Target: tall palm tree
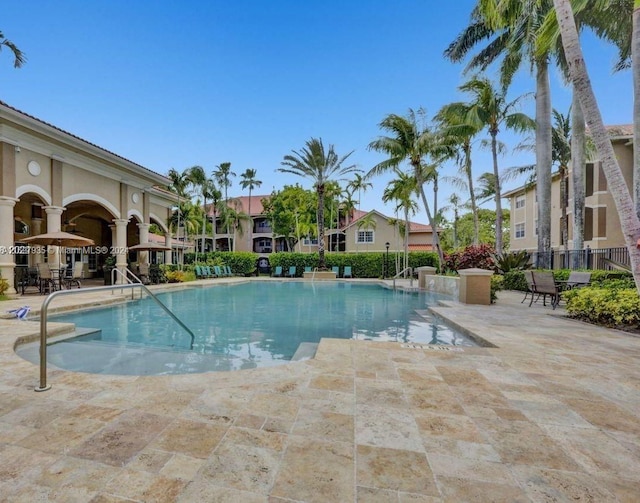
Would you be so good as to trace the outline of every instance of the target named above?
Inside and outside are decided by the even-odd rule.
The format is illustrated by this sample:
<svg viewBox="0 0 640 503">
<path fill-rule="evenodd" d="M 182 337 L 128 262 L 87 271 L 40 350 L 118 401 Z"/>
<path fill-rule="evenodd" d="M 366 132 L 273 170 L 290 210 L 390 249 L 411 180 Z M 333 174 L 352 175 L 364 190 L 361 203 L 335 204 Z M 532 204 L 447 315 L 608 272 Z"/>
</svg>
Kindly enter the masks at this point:
<svg viewBox="0 0 640 503">
<path fill-rule="evenodd" d="M 353 180 L 349 181 L 347 185 L 347 190 L 350 191 L 351 197 L 358 191 L 358 209 L 361 209 L 360 205 L 361 203 L 361 194 L 366 191 L 370 188 L 372 188 L 372 183 L 366 180 L 365 176 L 359 173 L 356 173 Z M 349 217 L 347 220 L 347 226 L 349 223 Z"/>
<path fill-rule="evenodd" d="M 332 144 L 326 152 L 321 138 L 311 138 L 300 151 L 292 150 L 291 154 L 285 155 L 281 163 L 282 167 L 278 171 L 312 179 L 318 198 L 317 213 L 318 235 L 319 270 L 326 270 L 324 240 L 324 202 L 326 184 L 334 177 L 338 177 L 358 171 L 356 165 L 344 165 L 347 158 L 351 155 L 353 151 L 341 157 L 336 153 Z"/>
<path fill-rule="evenodd" d="M 468 120 L 470 103 L 456 102 L 443 106 L 435 118 L 445 137 L 447 142 L 453 146 L 460 173 L 465 179 L 464 185 L 469 193 L 469 200 L 474 222 L 474 244 L 479 244 L 479 223 L 476 198 L 474 187 L 474 180 L 472 170 L 472 161 L 471 152 L 473 139 L 480 131 L 477 125 Z"/>
<path fill-rule="evenodd" d="M 26 61 L 26 57 L 22 51 L 11 41 L 5 38 L 4 34 L 0 30 L 0 53 L 3 47 L 7 47 L 13 54 L 14 60 L 14 68 L 20 68 Z"/>
<path fill-rule="evenodd" d="M 536 45 L 536 35 L 546 16 L 552 9 L 552 0 L 479 0 L 471 15 L 471 24 L 449 45 L 444 54 L 453 61 L 462 61 L 473 47 L 489 39 L 491 41 L 470 60 L 467 69 L 485 69 L 492 63 L 502 56 L 500 68 L 502 89 L 507 89 L 515 73 L 526 60 L 535 69 L 536 81 L 536 157 L 538 212 L 538 257 L 540 266 L 547 267 L 549 262 L 551 246 L 551 216 L 550 212 L 551 180 L 551 108 L 549 70 L 549 52 L 539 51 Z"/>
<path fill-rule="evenodd" d="M 387 115 L 379 125 L 384 130 L 389 132 L 392 136 L 380 137 L 369 144 L 369 149 L 387 154 L 389 157 L 375 166 L 367 173 L 367 177 L 377 175 L 400 166 L 405 161 L 410 164 L 430 224 L 433 230 L 434 240 L 434 246 L 439 256 L 441 268 L 444 264 L 444 258 L 437 233 L 437 226 L 432 212 L 424 191 L 426 159 L 438 160 L 451 149 L 442 142 L 441 136 L 437 134 L 422 121 L 419 121 L 419 117 L 423 119 L 425 114 L 423 110 L 419 110 L 417 114 L 410 108 L 408 116 L 404 117 L 394 114 Z"/>
<path fill-rule="evenodd" d="M 201 233 L 201 253 L 205 253 L 205 241 L 207 217 L 207 201 L 210 199 L 212 191 L 215 189 L 213 180 L 207 177 L 206 173 L 203 167 L 197 165 L 190 168 L 186 171 L 187 180 L 196 192 L 203 197 L 204 218 Z"/>
<path fill-rule="evenodd" d="M 526 114 L 515 111 L 523 97 L 519 97 L 511 101 L 507 101 L 505 92 L 497 90 L 489 79 L 482 77 L 477 77 L 460 86 L 461 91 L 472 94 L 472 99 L 467 112 L 467 120 L 480 129 L 486 127 L 490 136 L 495 188 L 496 226 L 496 251 L 502 254 L 503 242 L 502 237 L 503 217 L 502 212 L 500 174 L 498 163 L 498 143 L 497 136 L 502 127 L 519 132 L 523 132 L 534 129 L 535 123 Z"/>
<path fill-rule="evenodd" d="M 236 176 L 235 172 L 231 171 L 231 162 L 224 162 L 217 166 L 216 167 L 217 169 L 213 171 L 213 175 L 219 186 L 224 189 L 224 203 L 223 210 L 225 213 L 229 203 L 228 198 L 228 189 L 232 184 L 230 177 L 232 176 Z M 229 252 L 231 249 L 231 239 L 232 238 L 228 237 L 228 246 Z M 229 229 L 227 225 L 227 234 Z"/>
<path fill-rule="evenodd" d="M 619 217 L 622 230 L 629 254 L 632 271 L 637 290 L 640 294 L 640 251 L 636 245 L 640 236 L 640 220 L 636 214 L 634 202 L 629 191 L 619 166 L 608 134 L 605 128 L 589 78 L 584 61 L 571 5 L 568 0 L 553 0 L 560 28 L 563 46 L 574 88 L 580 100 L 588 126 L 593 137 L 607 182 L 608 188 L 614 200 Z"/>
<path fill-rule="evenodd" d="M 363 230 L 370 230 L 368 229 L 375 230 L 377 227 L 377 221 L 374 216 L 374 212 L 370 212 L 360 218 L 356 222 L 356 227 L 358 232 Z M 356 251 L 358 250 L 358 246 L 359 242 L 357 235 L 356 237 Z"/>
<path fill-rule="evenodd" d="M 565 255 L 568 251 L 568 218 L 567 214 L 568 198 L 568 177 L 569 165 L 571 161 L 571 129 L 570 114 L 565 115 L 553 109 L 553 119 L 554 125 L 552 131 L 552 157 L 553 163 L 557 166 L 560 177 L 560 195 L 561 217 L 561 234 Z"/>
<path fill-rule="evenodd" d="M 168 188 L 172 192 L 176 193 L 178 204 L 174 219 L 173 213 L 170 218 L 169 227 L 172 228 L 175 222 L 176 237 L 179 241 L 180 238 L 179 233 L 181 225 L 182 205 L 182 200 L 187 200 L 191 197 L 188 192 L 189 182 L 187 170 L 180 172 L 171 167 L 168 173 L 168 178 L 172 181 Z"/>
<path fill-rule="evenodd" d="M 252 241 L 253 219 L 251 209 L 251 198 L 253 189 L 261 186 L 262 182 L 256 178 L 257 174 L 257 170 L 247 168 L 244 173 L 241 174 L 241 180 L 240 184 L 243 189 L 248 189 L 249 191 L 248 214 L 250 218 L 249 220 L 248 247 L 249 251 L 253 251 Z"/>
<path fill-rule="evenodd" d="M 417 184 L 414 176 L 404 173 L 397 168 L 393 170 L 397 177 L 390 181 L 383 193 L 382 202 L 396 201 L 396 210 L 402 210 L 404 218 L 403 248 L 404 252 L 403 269 L 406 279 L 407 270 L 409 266 L 408 257 L 409 259 L 409 230 L 410 228 L 409 215 L 417 212 L 418 206 L 413 197 L 417 192 Z"/>
</svg>

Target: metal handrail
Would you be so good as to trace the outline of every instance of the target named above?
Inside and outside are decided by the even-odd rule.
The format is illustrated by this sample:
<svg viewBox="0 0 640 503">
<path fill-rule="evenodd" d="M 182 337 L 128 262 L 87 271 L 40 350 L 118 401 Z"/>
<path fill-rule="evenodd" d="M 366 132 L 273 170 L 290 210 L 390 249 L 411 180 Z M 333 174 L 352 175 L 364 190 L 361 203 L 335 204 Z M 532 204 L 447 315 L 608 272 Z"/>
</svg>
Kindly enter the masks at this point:
<svg viewBox="0 0 640 503">
<path fill-rule="evenodd" d="M 393 279 L 393 288 L 395 291 L 396 285 L 396 280 L 399 276 L 404 274 L 407 270 L 409 272 L 410 278 L 410 287 L 413 287 L 413 271 L 412 267 L 407 267 L 401 271 L 396 274 L 392 279 Z"/>
<path fill-rule="evenodd" d="M 40 311 L 40 385 L 34 389 L 39 392 L 49 390 L 52 386 L 47 384 L 47 377 L 46 373 L 47 369 L 47 312 L 48 306 L 55 297 L 80 293 L 88 293 L 106 291 L 118 289 L 127 289 L 142 288 L 152 298 L 183 328 L 190 334 L 191 338 L 190 350 L 193 348 L 195 336 L 191 330 L 166 306 L 142 283 L 129 283 L 127 284 L 113 285 L 80 289 L 55 291 L 47 296 L 43 302 Z"/>
</svg>

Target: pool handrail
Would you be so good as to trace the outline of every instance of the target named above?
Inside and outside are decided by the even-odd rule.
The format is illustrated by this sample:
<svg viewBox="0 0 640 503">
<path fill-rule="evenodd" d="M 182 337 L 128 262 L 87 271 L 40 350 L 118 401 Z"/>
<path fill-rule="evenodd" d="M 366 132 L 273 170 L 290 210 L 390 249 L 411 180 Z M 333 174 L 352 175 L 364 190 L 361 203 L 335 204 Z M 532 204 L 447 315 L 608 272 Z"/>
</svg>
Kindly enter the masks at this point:
<svg viewBox="0 0 640 503">
<path fill-rule="evenodd" d="M 397 289 L 396 288 L 396 280 L 399 276 L 404 275 L 405 275 L 405 272 L 408 272 L 410 277 L 410 287 L 413 287 L 413 269 L 412 267 L 408 267 L 399 272 L 392 278 L 393 282 L 393 290 Z"/>
<path fill-rule="evenodd" d="M 88 293 L 106 291 L 117 289 L 127 289 L 142 288 L 152 298 L 183 328 L 188 332 L 191 337 L 190 349 L 193 349 L 195 336 L 189 328 L 142 283 L 129 283 L 125 284 L 112 285 L 80 289 L 54 291 L 47 296 L 43 302 L 40 311 L 40 385 L 34 389 L 38 392 L 46 391 L 50 389 L 52 385 L 47 385 L 47 310 L 50 303 L 55 297 L 80 293 Z"/>
</svg>

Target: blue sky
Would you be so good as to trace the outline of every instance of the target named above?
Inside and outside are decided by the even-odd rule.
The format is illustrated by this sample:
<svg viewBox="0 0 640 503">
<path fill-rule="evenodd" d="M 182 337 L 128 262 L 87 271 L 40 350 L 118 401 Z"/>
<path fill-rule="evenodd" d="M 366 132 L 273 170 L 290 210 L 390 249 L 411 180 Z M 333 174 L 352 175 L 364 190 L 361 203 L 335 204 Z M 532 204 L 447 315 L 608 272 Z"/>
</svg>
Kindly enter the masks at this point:
<svg viewBox="0 0 640 503">
<path fill-rule="evenodd" d="M 171 167 L 180 170 L 198 164 L 210 172 L 221 162 L 230 161 L 237 175 L 228 195 L 241 195 L 239 176 L 247 167 L 256 169 L 263 183 L 257 194 L 298 182 L 309 188 L 311 182 L 276 171 L 284 155 L 298 149 L 311 137 L 320 137 L 340 154 L 355 150 L 350 159 L 365 172 L 384 158 L 366 146 L 381 133 L 377 124 L 389 113 L 405 114 L 409 108 L 424 107 L 431 116 L 444 104 L 465 98 L 456 89 L 464 80 L 463 65 L 451 63 L 442 56 L 444 49 L 467 24 L 474 0 L 434 2 L 424 0 L 278 1 L 134 1 L 38 0 L 30 2 L 3 2 L 2 32 L 25 52 L 28 60 L 23 68 L 14 71 L 8 51 L 0 52 L 0 100 L 164 175 Z M 589 35 L 583 37 L 585 57 L 606 124 L 631 123 L 633 101 L 630 71 L 612 74 L 615 50 Z M 362 195 L 363 210 L 378 209 L 391 216 L 393 208 L 382 205 L 381 195 L 390 177 L 373 178 L 373 189 Z M 570 106 L 570 93 L 554 70 L 552 74 L 552 105 L 565 114 Z M 534 91 L 534 80 L 525 70 L 517 76 L 509 98 Z M 492 170 L 489 153 L 476 150 L 473 167 L 476 175 Z M 501 167 L 533 163 L 531 154 L 508 154 L 500 159 Z M 441 183 L 440 205 L 455 189 Z M 506 133 L 502 139 L 512 148 L 520 139 Z M 442 167 L 444 176 L 457 172 L 453 163 Z M 522 108 L 533 116 L 534 103 L 532 98 Z M 427 223 L 423 212 L 413 219 Z"/>
</svg>

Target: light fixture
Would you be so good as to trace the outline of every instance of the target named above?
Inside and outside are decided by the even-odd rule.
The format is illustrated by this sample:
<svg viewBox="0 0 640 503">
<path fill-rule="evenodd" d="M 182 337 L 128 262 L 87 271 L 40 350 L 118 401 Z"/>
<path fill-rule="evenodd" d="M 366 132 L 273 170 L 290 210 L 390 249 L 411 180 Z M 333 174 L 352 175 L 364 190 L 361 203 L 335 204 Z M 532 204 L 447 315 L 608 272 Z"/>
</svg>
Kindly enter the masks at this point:
<svg viewBox="0 0 640 503">
<path fill-rule="evenodd" d="M 20 146 L 16 145 L 15 147 L 15 151 L 16 153 L 20 153 L 21 151 L 21 150 Z"/>
</svg>

